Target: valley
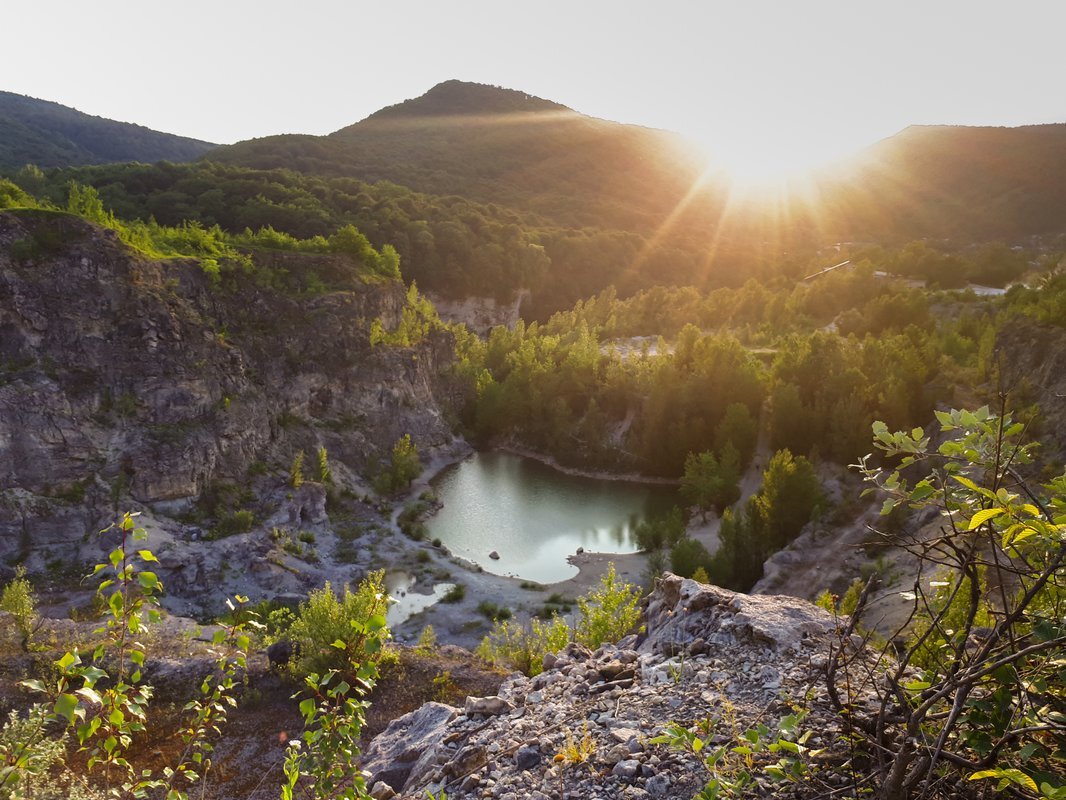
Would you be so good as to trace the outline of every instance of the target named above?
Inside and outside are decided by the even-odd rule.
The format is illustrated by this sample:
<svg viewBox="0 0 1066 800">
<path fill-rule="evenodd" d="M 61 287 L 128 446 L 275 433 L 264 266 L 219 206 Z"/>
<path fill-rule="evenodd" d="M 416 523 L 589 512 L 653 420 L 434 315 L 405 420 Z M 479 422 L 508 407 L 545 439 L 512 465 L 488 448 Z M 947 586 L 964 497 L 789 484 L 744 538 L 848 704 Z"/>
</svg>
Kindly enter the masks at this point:
<svg viewBox="0 0 1066 800">
<path fill-rule="evenodd" d="M 273 136 L 216 148 L 200 141 L 155 156 L 55 144 L 62 126 L 89 124 L 73 111 L 0 96 L 0 145 L 12 103 L 22 127 L 0 163 L 0 568 L 6 629 L 0 698 L 14 713 L 6 732 L 33 712 L 87 740 L 113 725 L 113 754 L 139 710 L 142 671 L 160 685 L 170 728 L 137 754 L 155 765 L 176 754 L 179 704 L 208 719 L 239 694 L 238 739 L 218 743 L 225 768 L 207 797 L 260 797 L 240 754 L 304 765 L 302 786 L 327 785 L 285 742 L 304 725 L 328 749 L 339 709 L 352 714 L 346 747 L 387 748 L 395 721 L 398 752 L 376 757 L 372 796 L 496 797 L 499 785 L 540 793 L 573 778 L 583 800 L 601 783 L 636 796 L 690 797 L 697 789 L 682 757 L 654 747 L 685 702 L 722 716 L 735 701 L 747 726 L 790 717 L 780 686 L 807 693 L 826 728 L 860 739 L 834 690 L 835 670 L 866 677 L 846 691 L 896 724 L 934 682 L 991 675 L 995 657 L 1041 677 L 1019 703 L 1029 723 L 970 721 L 983 732 L 1019 728 L 995 747 L 960 737 L 953 769 L 1032 738 L 1016 768 L 1041 779 L 1059 763 L 1061 687 L 1046 675 L 1061 648 L 1063 462 L 1066 458 L 1066 237 L 1061 124 L 1010 129 L 914 127 L 809 177 L 810 187 L 774 199 L 743 194 L 675 134 L 600 120 L 523 92 L 450 80 L 327 136 Z M 909 757 L 909 734 L 858 756 L 826 741 L 828 766 L 867 788 L 892 770 L 869 752 Z M 489 768 L 491 743 L 480 734 L 504 713 L 521 733 L 504 755 L 536 745 L 527 769 Z M 580 698 L 589 753 L 562 729 L 568 697 Z M 70 745 L 74 784 L 94 798 L 93 764 Z M 896 670 L 894 700 L 870 682 L 878 663 Z M 829 796 L 838 772 L 781 797 Z M 298 714 L 287 699 L 310 685 Z M 13 760 L 0 788 L 21 779 Z M 655 721 L 620 710 L 624 698 Z M 193 700 L 203 670 L 208 701 Z M 408 764 L 415 748 L 438 759 Z M 357 705 L 376 684 L 371 711 Z"/>
</svg>

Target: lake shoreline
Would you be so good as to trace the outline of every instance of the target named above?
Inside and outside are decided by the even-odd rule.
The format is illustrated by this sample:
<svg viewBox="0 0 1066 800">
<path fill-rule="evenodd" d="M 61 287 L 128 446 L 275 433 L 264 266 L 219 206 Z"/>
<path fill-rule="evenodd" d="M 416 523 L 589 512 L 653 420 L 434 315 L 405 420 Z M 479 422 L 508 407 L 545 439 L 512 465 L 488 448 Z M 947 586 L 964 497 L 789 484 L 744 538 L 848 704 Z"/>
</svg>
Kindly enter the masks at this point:
<svg viewBox="0 0 1066 800">
<path fill-rule="evenodd" d="M 619 473 L 602 470 L 592 470 L 565 466 L 559 463 L 554 457 L 514 444 L 499 444 L 490 449 L 494 451 L 507 453 L 531 459 L 547 466 L 565 475 L 611 481 L 653 485 L 674 486 L 680 486 L 680 479 L 674 479 L 649 476 L 638 473 Z"/>
<path fill-rule="evenodd" d="M 457 602 L 434 604 L 396 626 L 395 632 L 401 640 L 414 642 L 425 625 L 433 625 L 439 644 L 452 644 L 474 650 L 491 626 L 477 607 L 488 602 L 511 609 L 519 622 L 526 623 L 551 594 L 559 594 L 572 600 L 585 595 L 598 586 L 612 563 L 620 581 L 643 586 L 649 555 L 643 552 L 615 553 L 585 550 L 567 555 L 565 561 L 577 569 L 577 574 L 554 582 L 542 583 L 510 575 L 495 574 L 467 558 L 430 546 L 432 562 L 441 570 L 454 570 L 451 578 L 419 578 L 409 591 L 419 594 L 429 594 L 437 582 L 452 582 L 464 585 L 464 596 Z M 396 518 L 406 504 L 420 496 L 441 473 L 480 451 L 462 439 L 458 439 L 448 449 L 434 456 L 395 508 L 392 517 L 394 535 L 403 536 L 396 525 Z M 511 445 L 493 447 L 485 452 L 500 452 L 536 461 L 564 475 L 613 481 L 666 486 L 677 485 L 678 481 L 635 475 L 623 475 L 567 468 L 560 465 L 552 458 Z M 415 565 L 397 564 L 395 568 L 411 568 Z"/>
</svg>

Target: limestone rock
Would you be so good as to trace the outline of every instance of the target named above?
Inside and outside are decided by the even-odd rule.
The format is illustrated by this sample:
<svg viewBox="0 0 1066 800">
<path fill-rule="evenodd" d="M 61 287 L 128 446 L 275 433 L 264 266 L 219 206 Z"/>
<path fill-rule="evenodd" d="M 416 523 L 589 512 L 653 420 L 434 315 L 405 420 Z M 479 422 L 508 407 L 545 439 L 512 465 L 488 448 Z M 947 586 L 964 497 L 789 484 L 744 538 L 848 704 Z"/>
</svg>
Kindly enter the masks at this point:
<svg viewBox="0 0 1066 800">
<path fill-rule="evenodd" d="M 370 785 L 382 781 L 397 791 L 401 790 L 419 759 L 439 741 L 446 726 L 457 714 L 457 708 L 440 703 L 432 702 L 391 722 L 383 732 L 374 738 L 364 753 L 362 768 L 371 775 Z"/>
</svg>

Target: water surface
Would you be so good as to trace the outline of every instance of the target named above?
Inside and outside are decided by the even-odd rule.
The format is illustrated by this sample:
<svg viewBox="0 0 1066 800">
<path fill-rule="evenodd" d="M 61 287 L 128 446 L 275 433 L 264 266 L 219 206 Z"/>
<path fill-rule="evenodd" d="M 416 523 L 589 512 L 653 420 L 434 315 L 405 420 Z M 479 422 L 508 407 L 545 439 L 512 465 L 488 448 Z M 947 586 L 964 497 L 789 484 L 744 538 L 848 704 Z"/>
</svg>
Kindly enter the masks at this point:
<svg viewBox="0 0 1066 800">
<path fill-rule="evenodd" d="M 531 459 L 507 453 L 478 453 L 440 473 L 432 482 L 444 507 L 427 522 L 430 537 L 439 538 L 452 552 L 482 566 L 486 571 L 549 584 L 575 576 L 577 569 L 565 562 L 579 547 L 591 552 L 628 553 L 637 551 L 632 535 L 635 527 L 644 518 L 665 513 L 678 503 L 675 487 L 598 479 L 568 475 Z M 497 561 L 488 556 L 494 550 L 500 555 Z"/>
</svg>

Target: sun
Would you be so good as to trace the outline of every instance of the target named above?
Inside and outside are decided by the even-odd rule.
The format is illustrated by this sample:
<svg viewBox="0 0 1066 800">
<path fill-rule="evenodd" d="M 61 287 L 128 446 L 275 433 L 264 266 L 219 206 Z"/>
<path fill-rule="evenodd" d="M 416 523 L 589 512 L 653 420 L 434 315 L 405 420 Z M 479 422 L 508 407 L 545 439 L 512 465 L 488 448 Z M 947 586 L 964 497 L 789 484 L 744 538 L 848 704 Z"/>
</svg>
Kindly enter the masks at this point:
<svg viewBox="0 0 1066 800">
<path fill-rule="evenodd" d="M 738 189 L 773 189 L 808 176 L 813 170 L 844 154 L 839 144 L 813 131 L 773 129 L 769 130 L 717 130 L 699 138 L 700 144 L 715 168 L 724 172 Z"/>
</svg>

